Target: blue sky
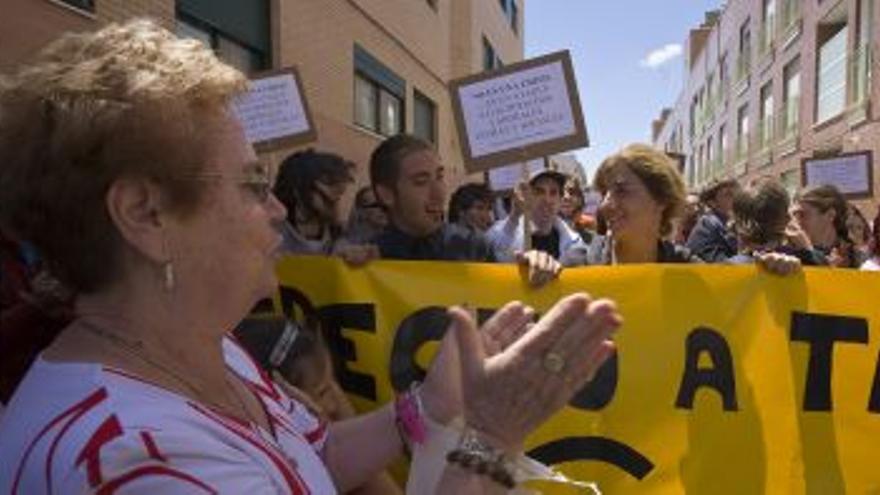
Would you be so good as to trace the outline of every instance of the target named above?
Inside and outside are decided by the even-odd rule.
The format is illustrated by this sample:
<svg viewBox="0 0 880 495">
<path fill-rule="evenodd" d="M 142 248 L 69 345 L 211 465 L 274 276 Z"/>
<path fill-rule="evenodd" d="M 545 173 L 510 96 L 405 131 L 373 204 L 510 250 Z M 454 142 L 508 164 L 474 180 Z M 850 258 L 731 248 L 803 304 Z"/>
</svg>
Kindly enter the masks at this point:
<svg viewBox="0 0 880 495">
<path fill-rule="evenodd" d="M 602 158 L 630 142 L 649 142 L 651 121 L 658 116 L 662 107 L 673 105 L 681 88 L 683 72 L 683 54 L 677 54 L 676 44 L 682 48 L 688 31 L 702 22 L 705 11 L 718 8 L 722 2 L 716 0 L 525 0 L 525 55 L 530 57 L 565 49 L 571 51 L 591 146 L 576 153 L 590 177 Z"/>
</svg>

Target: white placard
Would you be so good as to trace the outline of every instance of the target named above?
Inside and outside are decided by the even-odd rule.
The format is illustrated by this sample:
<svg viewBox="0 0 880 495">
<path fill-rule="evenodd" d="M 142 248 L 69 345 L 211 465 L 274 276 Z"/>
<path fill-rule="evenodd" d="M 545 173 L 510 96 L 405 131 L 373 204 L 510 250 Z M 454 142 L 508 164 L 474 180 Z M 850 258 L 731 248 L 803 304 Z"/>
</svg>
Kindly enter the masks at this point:
<svg viewBox="0 0 880 495">
<path fill-rule="evenodd" d="M 292 73 L 287 72 L 251 81 L 249 91 L 236 100 L 234 106 L 237 114 L 243 126 L 247 139 L 253 144 L 276 140 L 307 133 L 311 131 L 309 120 L 295 77 Z"/>
<path fill-rule="evenodd" d="M 804 164 L 805 178 L 805 186 L 815 186 L 827 184 L 834 185 L 842 193 L 846 195 L 863 195 L 872 191 L 871 176 L 871 156 L 866 153 L 859 153 L 821 159 L 807 159 Z"/>
<path fill-rule="evenodd" d="M 489 170 L 489 183 L 491 191 L 504 191 L 513 189 L 522 179 L 522 164 L 515 164 Z M 526 161 L 526 166 L 530 175 L 545 168 L 545 162 L 543 158 Z"/>
<path fill-rule="evenodd" d="M 476 158 L 511 149 L 520 148 L 554 139 L 572 135 L 577 131 L 572 110 L 562 61 L 551 63 L 492 79 L 463 86 L 458 89 L 471 155 Z"/>
</svg>

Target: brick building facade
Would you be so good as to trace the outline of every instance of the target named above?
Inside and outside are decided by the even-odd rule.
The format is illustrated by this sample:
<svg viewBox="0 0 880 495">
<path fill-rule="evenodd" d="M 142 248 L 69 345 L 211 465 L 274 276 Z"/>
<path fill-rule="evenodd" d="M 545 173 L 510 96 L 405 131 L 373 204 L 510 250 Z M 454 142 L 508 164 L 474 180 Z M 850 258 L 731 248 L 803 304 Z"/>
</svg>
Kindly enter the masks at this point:
<svg viewBox="0 0 880 495">
<path fill-rule="evenodd" d="M 744 185 L 765 176 L 778 177 L 792 192 L 802 187 L 802 167 L 804 160 L 840 156 L 853 152 L 871 151 L 875 160 L 880 149 L 880 125 L 876 103 L 880 98 L 880 85 L 876 84 L 877 60 L 873 55 L 878 36 L 877 23 L 879 13 L 870 0 L 731 0 L 719 10 L 707 13 L 704 23 L 689 32 L 685 49 L 684 85 L 675 106 L 663 111 L 652 127 L 655 146 L 684 156 L 684 172 L 689 185 L 695 189 L 723 177 L 738 177 Z M 880 192 L 880 175 L 873 173 L 873 195 L 855 202 L 873 217 Z"/>
<path fill-rule="evenodd" d="M 449 80 L 523 59 L 523 0 L 264 0 L 24 0 L 4 0 L 4 15 L 0 17 L 0 71 L 9 71 L 62 32 L 92 30 L 105 23 L 144 15 L 183 35 L 199 38 L 212 45 L 223 58 L 246 71 L 258 71 L 295 65 L 299 69 L 318 132 L 318 141 L 308 145 L 340 154 L 358 164 L 358 183 L 366 183 L 369 152 L 387 135 L 402 132 L 415 133 L 434 142 L 449 171 L 450 185 L 464 180 L 465 176 L 447 88 Z M 272 160 L 281 160 L 291 149 L 272 153 Z"/>
</svg>

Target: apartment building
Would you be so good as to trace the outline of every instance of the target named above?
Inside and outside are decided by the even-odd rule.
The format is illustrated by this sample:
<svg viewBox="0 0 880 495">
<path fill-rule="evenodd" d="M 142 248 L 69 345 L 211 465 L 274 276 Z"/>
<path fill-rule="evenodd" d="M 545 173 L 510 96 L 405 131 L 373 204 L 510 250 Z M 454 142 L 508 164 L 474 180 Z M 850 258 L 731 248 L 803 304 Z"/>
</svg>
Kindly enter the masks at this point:
<svg viewBox="0 0 880 495">
<path fill-rule="evenodd" d="M 9 71 L 62 32 L 92 30 L 104 23 L 142 16 L 152 17 L 180 35 L 197 38 L 212 46 L 223 59 L 249 73 L 291 66 L 298 68 L 317 128 L 318 141 L 307 145 L 341 154 L 358 165 L 358 183 L 366 183 L 369 154 L 384 137 L 401 132 L 414 133 L 434 143 L 448 170 L 451 185 L 461 181 L 465 175 L 447 87 L 449 80 L 523 59 L 523 0 L 221 0 L 4 0 L 4 15 L 0 17 L 0 71 Z M 275 151 L 271 158 L 279 160 L 294 149 Z"/>
<path fill-rule="evenodd" d="M 731 0 L 716 11 L 708 12 L 703 23 L 689 32 L 686 42 L 683 89 L 673 106 L 662 111 L 652 128 L 655 146 L 683 157 L 683 172 L 690 187 L 697 189 L 718 178 L 737 177 L 745 184 L 766 176 L 778 177 L 792 192 L 802 187 L 802 168 L 806 161 L 868 151 L 875 158 L 880 147 L 880 127 L 877 104 L 880 88 L 872 76 L 878 68 L 873 53 L 878 38 L 877 11 L 872 0 Z M 873 174 L 873 195 L 856 201 L 865 212 L 874 213 L 880 188 L 880 176 Z"/>
</svg>

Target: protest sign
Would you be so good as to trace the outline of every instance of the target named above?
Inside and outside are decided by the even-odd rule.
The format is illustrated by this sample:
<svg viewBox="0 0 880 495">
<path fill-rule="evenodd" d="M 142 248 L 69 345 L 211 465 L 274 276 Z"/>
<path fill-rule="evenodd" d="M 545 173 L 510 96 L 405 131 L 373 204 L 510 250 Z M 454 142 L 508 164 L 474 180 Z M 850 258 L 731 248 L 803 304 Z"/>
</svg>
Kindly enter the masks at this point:
<svg viewBox="0 0 880 495">
<path fill-rule="evenodd" d="M 260 152 L 270 151 L 284 147 L 306 143 L 316 139 L 316 132 L 298 73 L 294 67 L 257 75 L 251 80 L 249 91 L 235 100 L 234 108 L 243 126 L 248 141 Z"/>
<path fill-rule="evenodd" d="M 322 319 L 329 344 L 339 359 L 340 381 L 361 410 L 377 407 L 421 377 L 446 326 L 445 307 L 469 302 L 483 320 L 509 300 L 520 299 L 542 312 L 561 296 L 580 290 L 616 300 L 625 321 L 616 338 L 618 353 L 567 407 L 535 432 L 525 445 L 531 454 L 579 480 L 596 480 L 605 494 L 718 493 L 875 493 L 880 487 L 876 441 L 880 436 L 880 342 L 876 330 L 880 324 L 880 275 L 848 270 L 807 269 L 800 275 L 783 278 L 765 273 L 752 266 L 642 265 L 567 269 L 557 281 L 538 291 L 527 286 L 513 265 L 428 262 L 374 262 L 364 268 L 351 269 L 338 260 L 310 257 L 284 259 L 279 266 L 281 289 L 277 303 L 287 312 L 311 311 Z M 549 488 L 545 493 L 572 493 Z"/>
<path fill-rule="evenodd" d="M 451 82 L 450 87 L 454 115 L 467 170 L 471 173 L 483 171 L 496 167 L 529 160 L 588 145 L 588 138 L 569 53 L 564 51 L 509 65 L 499 70 L 473 75 Z"/>
<path fill-rule="evenodd" d="M 521 164 L 514 164 L 492 169 L 488 171 L 488 181 L 491 190 L 496 192 L 512 190 L 523 178 L 523 168 L 525 168 L 528 176 L 546 168 L 545 158 L 538 158 L 525 162 L 525 167 Z"/>
<path fill-rule="evenodd" d="M 873 168 L 871 151 L 860 151 L 862 152 L 845 153 L 825 158 L 803 158 L 802 163 L 802 185 L 806 187 L 817 186 L 826 184 L 834 186 L 848 198 L 853 199 L 869 198 L 873 196 Z"/>
</svg>

